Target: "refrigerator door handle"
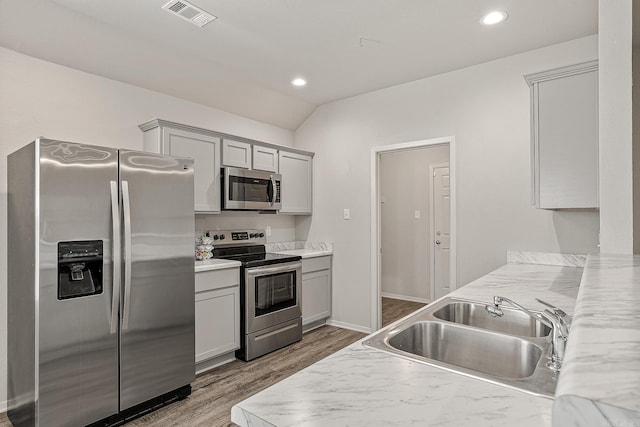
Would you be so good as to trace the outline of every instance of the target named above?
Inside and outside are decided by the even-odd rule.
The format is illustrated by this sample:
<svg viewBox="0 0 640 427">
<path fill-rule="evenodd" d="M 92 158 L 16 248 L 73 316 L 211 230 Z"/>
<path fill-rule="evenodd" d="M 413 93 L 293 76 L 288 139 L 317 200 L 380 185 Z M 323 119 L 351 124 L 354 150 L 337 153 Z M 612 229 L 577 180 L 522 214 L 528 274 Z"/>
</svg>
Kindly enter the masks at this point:
<svg viewBox="0 0 640 427">
<path fill-rule="evenodd" d="M 112 240 L 113 250 L 113 256 L 112 261 L 113 265 L 112 290 L 112 305 L 111 310 L 110 333 L 115 334 L 118 328 L 118 312 L 120 296 L 121 278 L 121 227 L 119 205 L 119 195 L 117 181 L 110 181 L 110 186 L 112 222 L 112 230 L 113 236 Z"/>
<path fill-rule="evenodd" d="M 131 291 L 131 281 L 132 277 L 131 264 L 132 248 L 131 237 L 131 215 L 129 191 L 128 181 L 122 181 L 122 186 L 124 226 L 124 303 L 122 321 L 122 326 L 123 330 L 128 329 L 130 307 Z"/>
</svg>

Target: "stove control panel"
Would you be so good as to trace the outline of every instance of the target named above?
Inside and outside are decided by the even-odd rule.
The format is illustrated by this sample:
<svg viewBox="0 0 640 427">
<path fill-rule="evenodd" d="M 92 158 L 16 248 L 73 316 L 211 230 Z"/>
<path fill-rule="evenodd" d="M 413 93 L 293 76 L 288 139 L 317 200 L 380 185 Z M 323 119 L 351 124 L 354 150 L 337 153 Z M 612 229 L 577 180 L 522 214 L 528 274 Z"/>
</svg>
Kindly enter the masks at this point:
<svg viewBox="0 0 640 427">
<path fill-rule="evenodd" d="M 230 246 L 266 244 L 265 230 L 242 230 L 211 230 L 206 232 L 206 234 L 212 237 L 214 246 L 218 247 L 223 246 Z"/>
</svg>

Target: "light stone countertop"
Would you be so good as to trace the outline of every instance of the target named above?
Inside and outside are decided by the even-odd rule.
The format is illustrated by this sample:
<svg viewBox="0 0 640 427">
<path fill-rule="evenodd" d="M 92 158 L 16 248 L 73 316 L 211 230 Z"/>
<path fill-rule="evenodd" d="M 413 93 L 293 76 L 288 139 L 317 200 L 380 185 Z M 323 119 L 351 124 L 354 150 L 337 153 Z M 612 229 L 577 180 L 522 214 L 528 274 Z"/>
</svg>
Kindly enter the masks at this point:
<svg viewBox="0 0 640 427">
<path fill-rule="evenodd" d="M 500 386 L 361 346 L 363 339 L 234 406 L 231 415 L 231 421 L 243 427 L 344 426 L 433 426 L 448 427 L 470 425 L 477 427 L 501 426 L 538 427 L 551 426 L 552 400 Z M 490 302 L 495 294 L 510 298 L 529 308 L 541 309 L 534 297 L 540 297 L 572 314 L 583 268 L 525 264 L 508 264 L 455 291 L 449 296 Z"/>
<path fill-rule="evenodd" d="M 580 289 L 566 353 L 553 407 L 553 427 L 575 426 L 614 427 L 640 427 L 640 255 L 589 255 Z"/>
<path fill-rule="evenodd" d="M 310 258 L 331 255 L 333 254 L 333 246 L 331 243 L 319 242 L 294 241 L 292 242 L 283 242 L 267 244 L 266 247 L 267 252 L 291 255 L 297 255 L 303 258 Z"/>
<path fill-rule="evenodd" d="M 204 271 L 217 270 L 239 267 L 242 265 L 239 261 L 212 258 L 207 260 L 195 261 L 195 273 Z"/>
<path fill-rule="evenodd" d="M 333 252 L 329 250 L 313 249 L 296 249 L 292 250 L 280 251 L 275 252 L 279 254 L 292 255 L 296 255 L 300 256 L 304 259 L 332 255 Z"/>
</svg>

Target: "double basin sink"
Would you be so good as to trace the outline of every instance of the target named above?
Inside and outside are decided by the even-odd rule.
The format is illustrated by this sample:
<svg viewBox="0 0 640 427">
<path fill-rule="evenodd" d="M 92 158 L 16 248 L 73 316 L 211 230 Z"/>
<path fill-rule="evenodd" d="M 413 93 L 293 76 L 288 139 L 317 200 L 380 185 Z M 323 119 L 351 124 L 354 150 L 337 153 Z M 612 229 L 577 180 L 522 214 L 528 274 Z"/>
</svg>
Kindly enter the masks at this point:
<svg viewBox="0 0 640 427">
<path fill-rule="evenodd" d="M 472 377 L 523 391 L 531 394 L 552 398 L 556 388 L 558 373 L 547 367 L 551 351 L 550 328 L 522 311 L 503 307 L 503 317 L 492 317 L 485 309 L 486 304 L 447 297 L 428 306 L 390 328 L 380 331 L 364 342 L 365 346 Z"/>
</svg>

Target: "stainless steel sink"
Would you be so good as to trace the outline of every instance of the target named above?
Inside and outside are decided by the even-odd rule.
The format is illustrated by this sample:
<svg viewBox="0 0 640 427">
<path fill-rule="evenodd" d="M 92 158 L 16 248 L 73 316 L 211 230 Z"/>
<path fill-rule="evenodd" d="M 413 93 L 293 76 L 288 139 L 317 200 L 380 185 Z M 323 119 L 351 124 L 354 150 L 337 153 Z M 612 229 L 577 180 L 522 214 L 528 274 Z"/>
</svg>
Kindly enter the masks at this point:
<svg viewBox="0 0 640 427">
<path fill-rule="evenodd" d="M 514 335 L 526 337 L 545 337 L 549 335 L 551 331 L 549 327 L 538 320 L 533 318 L 521 311 L 507 308 L 503 308 L 504 316 L 500 317 L 491 316 L 485 309 L 486 304 L 463 301 L 457 301 L 448 303 L 440 308 L 433 311 L 433 316 L 438 319 L 489 330 Z"/>
<path fill-rule="evenodd" d="M 542 355 L 541 347 L 529 341 L 513 336 L 475 330 L 441 322 L 422 321 L 411 325 L 389 339 L 388 343 L 393 348 L 416 355 L 495 376 L 509 378 L 523 378 L 531 376 L 535 370 Z"/>
<path fill-rule="evenodd" d="M 554 397 L 558 374 L 546 366 L 550 355 L 550 345 L 549 328 L 539 322 L 523 318 L 517 311 L 505 310 L 505 316 L 494 321 L 483 315 L 484 303 L 445 298 L 411 315 L 391 328 L 384 329 L 364 341 L 364 346 L 478 379 L 520 390 L 537 396 Z"/>
</svg>

